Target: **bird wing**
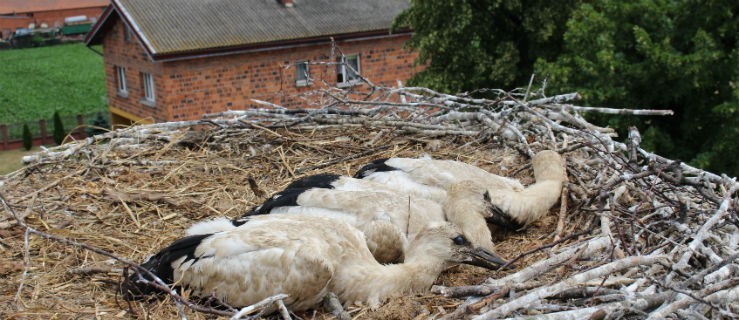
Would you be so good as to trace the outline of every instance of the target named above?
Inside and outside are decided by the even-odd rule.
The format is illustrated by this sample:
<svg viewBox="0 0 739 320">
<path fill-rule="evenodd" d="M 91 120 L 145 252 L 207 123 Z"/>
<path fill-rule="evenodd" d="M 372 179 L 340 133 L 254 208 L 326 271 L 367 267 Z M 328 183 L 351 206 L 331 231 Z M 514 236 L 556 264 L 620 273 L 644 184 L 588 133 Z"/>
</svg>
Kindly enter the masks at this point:
<svg viewBox="0 0 739 320">
<path fill-rule="evenodd" d="M 200 221 L 190 226 L 186 231 L 186 235 L 197 235 L 208 234 L 235 229 L 237 226 L 234 225 L 230 219 L 223 217 L 219 217 L 214 219 Z"/>
<path fill-rule="evenodd" d="M 422 198 L 430 199 L 435 201 L 441 203 L 446 199 L 446 194 L 445 190 L 437 186 L 427 184 L 414 180 L 414 178 L 405 171 L 397 170 L 393 171 L 374 172 L 365 176 L 365 179 L 384 185 L 399 193 L 411 195 Z"/>
<path fill-rule="evenodd" d="M 409 205 L 404 202 L 405 196 L 379 191 L 351 191 L 315 188 L 306 191 L 300 195 L 297 202 L 300 206 L 293 209 L 287 209 L 295 212 L 337 217 L 353 225 L 364 233 L 368 248 L 377 261 L 384 263 L 396 262 L 401 256 L 407 242 L 409 210 Z M 413 210 L 417 207 L 413 206 L 410 209 Z"/>
<path fill-rule="evenodd" d="M 214 234 L 202 240 L 195 250 L 193 257 L 189 258 L 184 256 L 172 263 L 175 281 L 194 290 L 196 294 L 205 296 L 214 294 L 228 303 L 235 306 L 250 305 L 275 294 L 284 293 L 290 295 L 285 302 L 295 310 L 301 310 L 315 306 L 327 292 L 327 287 L 334 274 L 335 265 L 331 258 L 341 255 L 341 234 L 333 234 L 328 227 L 316 226 L 323 221 L 311 224 L 302 220 L 274 218 L 275 219 L 257 219 L 231 231 Z M 342 228 L 347 225 L 341 224 L 337 228 Z"/>
<path fill-rule="evenodd" d="M 300 206 L 285 206 L 271 209 L 273 210 L 269 213 L 273 215 L 282 214 L 290 214 L 306 216 L 310 216 L 330 218 L 344 222 L 350 225 L 357 226 L 357 215 L 349 212 L 338 210 L 318 207 Z"/>
<path fill-rule="evenodd" d="M 448 160 L 422 159 L 406 158 L 391 158 L 386 161 L 387 164 L 407 173 L 413 181 L 423 184 L 440 187 L 446 189 L 450 185 L 465 180 L 473 180 L 487 186 L 494 186 L 516 190 L 522 190 L 523 187 L 518 180 L 500 176 L 493 174 L 473 165 L 468 164 L 460 161 Z"/>
</svg>

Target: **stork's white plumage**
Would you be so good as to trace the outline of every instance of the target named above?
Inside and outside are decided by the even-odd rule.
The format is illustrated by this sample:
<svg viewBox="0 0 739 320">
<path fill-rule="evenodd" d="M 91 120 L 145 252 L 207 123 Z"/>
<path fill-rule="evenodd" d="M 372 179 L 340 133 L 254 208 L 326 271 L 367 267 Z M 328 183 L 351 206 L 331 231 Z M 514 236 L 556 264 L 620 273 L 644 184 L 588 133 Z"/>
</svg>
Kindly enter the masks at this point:
<svg viewBox="0 0 739 320">
<path fill-rule="evenodd" d="M 465 225 L 460 231 L 473 245 L 486 249 L 494 256 L 494 246 L 483 216 L 488 210 L 481 192 L 476 193 L 479 199 L 475 199 L 469 195 L 473 187 L 476 192 L 479 187 L 465 181 L 454 189 L 460 192 L 452 194 L 452 199 L 458 195 L 463 196 L 465 201 L 477 201 L 476 205 L 459 202 L 460 206 L 450 206 L 445 213 L 441 205 L 431 200 L 407 195 L 382 191 L 351 191 L 321 188 L 299 189 L 287 189 L 277 194 L 273 198 L 254 210 L 251 214 L 294 214 L 330 217 L 339 219 L 361 230 L 365 235 L 368 247 L 378 261 L 382 263 L 396 262 L 402 258 L 408 239 L 413 237 L 428 224 L 449 221 L 456 225 Z M 186 232 L 191 235 L 207 230 L 218 231 L 236 227 L 237 221 L 230 227 L 222 218 L 211 221 L 205 221 L 194 225 Z M 504 259 L 499 259 L 499 263 L 505 263 Z"/>
<path fill-rule="evenodd" d="M 555 151 L 543 151 L 534 156 L 533 163 L 536 183 L 525 188 L 516 180 L 491 174 L 479 168 L 460 162 L 444 160 L 396 158 L 376 162 L 363 168 L 357 175 L 368 178 L 363 179 L 327 174 L 306 177 L 292 183 L 284 190 L 250 212 L 245 216 L 274 213 L 298 213 L 316 216 L 330 216 L 341 219 L 365 232 L 368 246 L 377 259 L 382 262 L 393 262 L 402 255 L 409 234 L 421 227 L 426 222 L 446 219 L 459 227 L 464 235 L 475 245 L 494 252 L 494 246 L 485 220 L 501 226 L 517 229 L 539 219 L 558 200 L 566 175 L 562 158 Z M 237 219 L 230 224 L 223 219 L 198 223 L 189 229 L 187 234 L 195 234 L 227 230 L 239 224 Z M 434 204 L 425 199 L 429 199 L 439 204 Z"/>
<path fill-rule="evenodd" d="M 420 231 L 409 243 L 404 264 L 382 265 L 375 260 L 367 248 L 361 231 L 339 220 L 312 216 L 290 215 L 262 215 L 250 217 L 249 221 L 237 228 L 213 234 L 197 235 L 180 239 L 148 260 L 142 265 L 167 282 L 182 285 L 194 290 L 197 295 L 206 296 L 213 294 L 232 306 L 249 305 L 278 293 L 289 294 L 285 302 L 292 310 L 304 310 L 316 306 L 327 292 L 334 292 L 344 304 L 361 303 L 375 307 L 388 298 L 427 290 L 442 271 L 453 264 L 464 263 L 493 268 L 485 251 L 473 248 L 450 223 L 432 224 Z M 142 284 L 134 282 L 136 276 L 131 276 L 127 282 L 131 291 Z"/>
<path fill-rule="evenodd" d="M 430 194 L 441 195 L 456 183 L 465 180 L 473 181 L 483 187 L 492 205 L 492 211 L 486 215 L 489 221 L 503 227 L 517 229 L 539 219 L 552 206 L 557 202 L 561 193 L 562 183 L 567 180 L 564 163 L 560 155 L 549 149 L 536 154 L 532 160 L 536 181 L 533 185 L 525 187 L 517 180 L 492 174 L 475 166 L 457 161 L 422 158 L 393 158 L 377 160 L 359 170 L 355 177 L 369 180 L 393 187 L 402 192 L 413 190 L 418 194 Z M 434 196 L 429 198 L 444 203 Z"/>
<path fill-rule="evenodd" d="M 317 174 L 299 179 L 288 185 L 284 190 L 295 189 L 324 188 L 348 191 L 382 191 L 407 195 L 417 198 L 423 198 L 432 200 L 438 203 L 443 203 L 447 197 L 445 189 L 418 183 L 412 180 L 406 175 L 398 175 L 394 176 L 398 181 L 392 180 L 388 181 L 367 179 L 331 174 Z"/>
</svg>

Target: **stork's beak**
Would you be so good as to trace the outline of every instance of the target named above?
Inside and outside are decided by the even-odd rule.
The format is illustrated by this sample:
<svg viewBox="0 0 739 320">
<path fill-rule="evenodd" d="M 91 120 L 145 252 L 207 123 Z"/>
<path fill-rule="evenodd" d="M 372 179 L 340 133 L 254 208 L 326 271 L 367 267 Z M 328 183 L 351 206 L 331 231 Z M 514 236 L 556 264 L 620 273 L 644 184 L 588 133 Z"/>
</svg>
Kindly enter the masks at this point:
<svg viewBox="0 0 739 320">
<path fill-rule="evenodd" d="M 508 263 L 507 261 L 491 251 L 483 248 L 470 248 L 466 255 L 466 258 L 460 262 L 467 264 L 494 270 Z"/>
</svg>

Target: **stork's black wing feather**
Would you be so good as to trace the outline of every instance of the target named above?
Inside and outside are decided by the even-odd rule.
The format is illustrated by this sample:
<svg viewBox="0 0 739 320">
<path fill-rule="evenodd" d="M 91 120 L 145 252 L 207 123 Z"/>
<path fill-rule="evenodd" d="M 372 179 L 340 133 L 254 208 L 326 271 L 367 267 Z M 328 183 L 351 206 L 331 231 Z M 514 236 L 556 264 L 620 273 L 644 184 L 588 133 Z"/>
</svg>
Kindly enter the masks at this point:
<svg viewBox="0 0 739 320">
<path fill-rule="evenodd" d="M 186 257 L 184 261 L 199 259 L 195 255 L 195 251 L 204 239 L 213 234 L 203 234 L 185 237 L 177 240 L 144 262 L 141 266 L 155 275 L 163 281 L 168 284 L 173 281 L 173 272 L 172 263 L 184 256 Z M 149 275 L 142 273 L 135 272 L 126 276 L 123 283 L 122 290 L 126 299 L 133 299 L 157 291 L 157 289 L 137 281 L 141 278 L 154 282 Z"/>
<path fill-rule="evenodd" d="M 363 178 L 375 172 L 381 172 L 394 171 L 399 169 L 386 164 L 387 158 L 382 158 L 373 161 L 369 164 L 366 165 L 361 168 L 355 173 L 354 178 Z"/>
<path fill-rule="evenodd" d="M 316 188 L 333 189 L 334 187 L 332 183 L 336 181 L 341 177 L 340 175 L 323 173 L 325 174 L 318 174 L 305 177 L 299 179 L 289 184 L 284 190 L 293 189 L 301 189 Z"/>
<path fill-rule="evenodd" d="M 242 216 L 242 218 L 253 215 L 269 214 L 271 210 L 278 207 L 289 206 L 296 206 L 298 198 L 302 193 L 311 188 L 295 188 L 293 189 L 286 189 L 274 195 L 266 201 L 261 205 L 254 208 Z M 233 224 L 237 226 L 244 223 Z M 241 218 L 237 220 L 242 220 Z"/>
</svg>

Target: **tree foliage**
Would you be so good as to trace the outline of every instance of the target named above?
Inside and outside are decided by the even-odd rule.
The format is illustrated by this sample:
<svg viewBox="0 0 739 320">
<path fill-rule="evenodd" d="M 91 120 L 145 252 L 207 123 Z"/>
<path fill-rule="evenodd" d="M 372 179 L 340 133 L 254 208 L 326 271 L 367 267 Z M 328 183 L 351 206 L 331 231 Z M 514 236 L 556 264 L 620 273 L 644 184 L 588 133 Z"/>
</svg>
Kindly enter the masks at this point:
<svg viewBox="0 0 739 320">
<path fill-rule="evenodd" d="M 607 107 L 673 109 L 677 115 L 670 117 L 591 116 L 591 121 L 617 128 L 622 135 L 629 125 L 636 125 L 642 133 L 644 147 L 663 155 L 682 160 L 713 171 L 739 175 L 739 98 L 739 2 L 730 0 L 705 1 L 685 0 L 610 0 L 574 1 L 479 0 L 475 1 L 412 0 L 410 8 L 398 17 L 395 27 L 409 26 L 415 32 L 408 45 L 419 52 L 418 63 L 426 65 L 410 82 L 448 92 L 470 91 L 481 88 L 510 88 L 525 86 L 531 74 L 548 79 L 548 92 L 579 92 L 584 98 L 583 104 Z"/>
<path fill-rule="evenodd" d="M 569 13 L 579 1 L 571 0 L 558 1 L 530 0 L 484 0 L 468 1 L 446 0 L 412 0 L 410 8 L 401 14 L 396 20 L 395 27 L 410 27 L 415 31 L 408 45 L 419 52 L 418 63 L 426 65 L 425 69 L 414 76 L 409 83 L 419 84 L 447 92 L 457 92 L 483 88 L 509 88 L 527 82 L 532 72 L 535 59 L 539 57 L 549 58 L 555 56 L 561 49 L 563 32 Z"/>
<path fill-rule="evenodd" d="M 644 146 L 661 154 L 688 161 L 711 170 L 735 175 L 739 174 L 739 142 L 739 89 L 736 84 L 739 79 L 739 2 L 735 1 L 599 0 L 582 4 L 572 14 L 567 26 L 563 51 L 556 59 L 540 58 L 536 65 L 537 73 L 546 75 L 555 91 L 579 91 L 587 104 L 614 107 L 643 107 L 674 110 L 677 114 L 672 117 L 641 118 L 608 116 L 608 124 L 623 131 L 627 126 L 636 124 L 644 135 Z"/>
</svg>

